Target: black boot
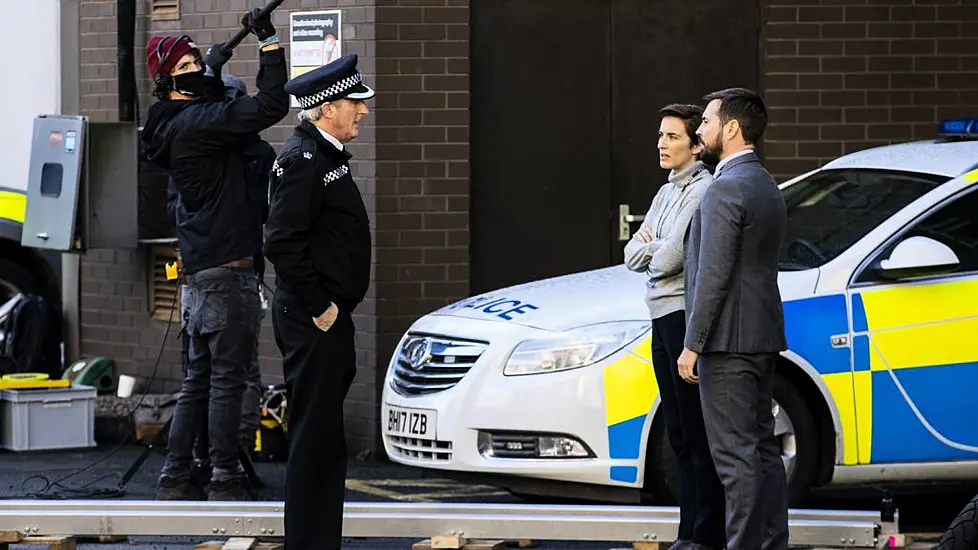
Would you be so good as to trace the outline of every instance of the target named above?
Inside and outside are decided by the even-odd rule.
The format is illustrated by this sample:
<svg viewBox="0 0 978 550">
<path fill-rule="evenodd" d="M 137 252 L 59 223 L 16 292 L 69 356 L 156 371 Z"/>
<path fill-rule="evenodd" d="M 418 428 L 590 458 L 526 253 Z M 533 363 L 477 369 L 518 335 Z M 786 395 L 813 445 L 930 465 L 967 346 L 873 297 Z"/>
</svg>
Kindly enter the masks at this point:
<svg viewBox="0 0 978 550">
<path fill-rule="evenodd" d="M 255 500 L 246 477 L 243 472 L 234 474 L 229 477 L 211 481 L 208 488 L 208 494 L 207 499 L 210 501 L 250 501 Z"/>
<path fill-rule="evenodd" d="M 159 480 L 156 496 L 156 500 L 181 500 L 186 501 L 201 500 L 205 500 L 206 496 L 199 486 L 190 475 L 176 478 L 165 476 L 161 476 Z"/>
</svg>

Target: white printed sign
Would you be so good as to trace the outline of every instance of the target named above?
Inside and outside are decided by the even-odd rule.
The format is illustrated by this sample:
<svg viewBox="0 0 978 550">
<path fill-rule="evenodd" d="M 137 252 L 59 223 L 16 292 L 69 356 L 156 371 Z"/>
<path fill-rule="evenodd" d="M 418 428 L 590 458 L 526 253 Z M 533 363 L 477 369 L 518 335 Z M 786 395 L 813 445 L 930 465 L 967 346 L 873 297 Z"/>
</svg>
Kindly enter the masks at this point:
<svg viewBox="0 0 978 550">
<path fill-rule="evenodd" d="M 290 34 L 291 40 L 290 53 L 291 79 L 324 65 L 339 58 L 342 54 L 341 49 L 341 11 L 337 10 L 324 11 L 290 12 Z M 292 96 L 291 101 L 292 107 L 299 107 L 298 101 Z"/>
</svg>

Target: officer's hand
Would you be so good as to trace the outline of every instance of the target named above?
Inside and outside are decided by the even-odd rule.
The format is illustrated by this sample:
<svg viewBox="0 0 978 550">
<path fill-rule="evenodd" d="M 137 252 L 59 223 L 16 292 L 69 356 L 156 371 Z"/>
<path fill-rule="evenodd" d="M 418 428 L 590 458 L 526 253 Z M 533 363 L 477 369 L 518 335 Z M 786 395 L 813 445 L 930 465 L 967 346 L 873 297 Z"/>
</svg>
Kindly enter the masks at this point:
<svg viewBox="0 0 978 550">
<path fill-rule="evenodd" d="M 224 44 L 223 42 L 212 45 L 207 49 L 204 60 L 206 66 L 211 69 L 215 76 L 220 77 L 222 67 L 230 60 L 233 55 L 233 51 L 231 51 L 226 54 L 222 51 Z"/>
<path fill-rule="evenodd" d="M 271 14 L 266 15 L 264 18 L 259 19 L 260 8 L 256 7 L 242 17 L 241 21 L 243 26 L 249 29 L 249 31 L 257 37 L 260 42 L 276 34 L 276 30 L 271 21 Z"/>
<path fill-rule="evenodd" d="M 338 313 L 338 309 L 335 304 L 331 304 L 327 310 L 321 315 L 313 319 L 315 326 L 324 332 L 328 331 L 336 320 Z"/>
</svg>

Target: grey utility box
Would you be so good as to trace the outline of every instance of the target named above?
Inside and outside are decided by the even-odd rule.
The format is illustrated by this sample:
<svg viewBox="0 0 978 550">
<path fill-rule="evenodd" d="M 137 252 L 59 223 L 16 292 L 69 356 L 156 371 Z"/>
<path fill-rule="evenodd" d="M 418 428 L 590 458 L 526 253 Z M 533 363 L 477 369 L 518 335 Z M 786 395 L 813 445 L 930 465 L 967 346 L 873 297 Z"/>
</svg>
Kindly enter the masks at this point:
<svg viewBox="0 0 978 550">
<path fill-rule="evenodd" d="M 82 386 L 71 386 L 63 388 L 0 390 L 0 448 L 12 451 L 32 451 L 96 447 L 94 427 L 95 404 L 97 392 L 94 387 Z"/>
<path fill-rule="evenodd" d="M 88 249 L 133 248 L 138 247 L 138 129 L 133 122 L 94 122 L 83 116 L 42 115 L 35 118 L 27 191 L 27 206 L 20 244 L 29 247 L 69 252 L 83 252 Z"/>
</svg>

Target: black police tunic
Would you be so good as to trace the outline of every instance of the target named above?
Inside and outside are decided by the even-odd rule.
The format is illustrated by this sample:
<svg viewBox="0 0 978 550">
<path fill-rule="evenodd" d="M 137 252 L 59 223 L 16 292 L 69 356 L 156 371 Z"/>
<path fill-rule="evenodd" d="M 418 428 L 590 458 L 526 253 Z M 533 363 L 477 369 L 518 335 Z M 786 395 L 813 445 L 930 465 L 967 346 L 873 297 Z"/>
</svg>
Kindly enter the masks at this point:
<svg viewBox="0 0 978 550">
<path fill-rule="evenodd" d="M 310 122 L 303 122 L 287 140 L 270 174 L 270 209 L 265 231 L 264 253 L 275 269 L 277 286 L 271 310 L 275 339 L 281 353 L 288 401 L 289 463 L 286 476 L 285 528 L 287 548 L 341 548 L 347 452 L 344 429 L 344 402 L 356 374 L 355 328 L 351 313 L 365 295 L 369 281 L 371 249 L 368 215 L 349 168 L 350 154 L 332 145 Z M 338 315 L 328 331 L 320 331 L 312 321 L 333 303 L 338 307 Z"/>
<path fill-rule="evenodd" d="M 271 171 L 269 190 L 269 214 L 264 233 L 264 253 L 275 269 L 278 287 L 297 297 L 312 317 L 318 317 L 334 302 L 341 310 L 351 311 L 363 300 L 369 284 L 371 257 L 371 239 L 368 216 L 360 193 L 350 171 L 349 162 L 352 154 L 337 148 L 325 138 L 311 122 L 303 121 L 286 141 Z"/>
</svg>

